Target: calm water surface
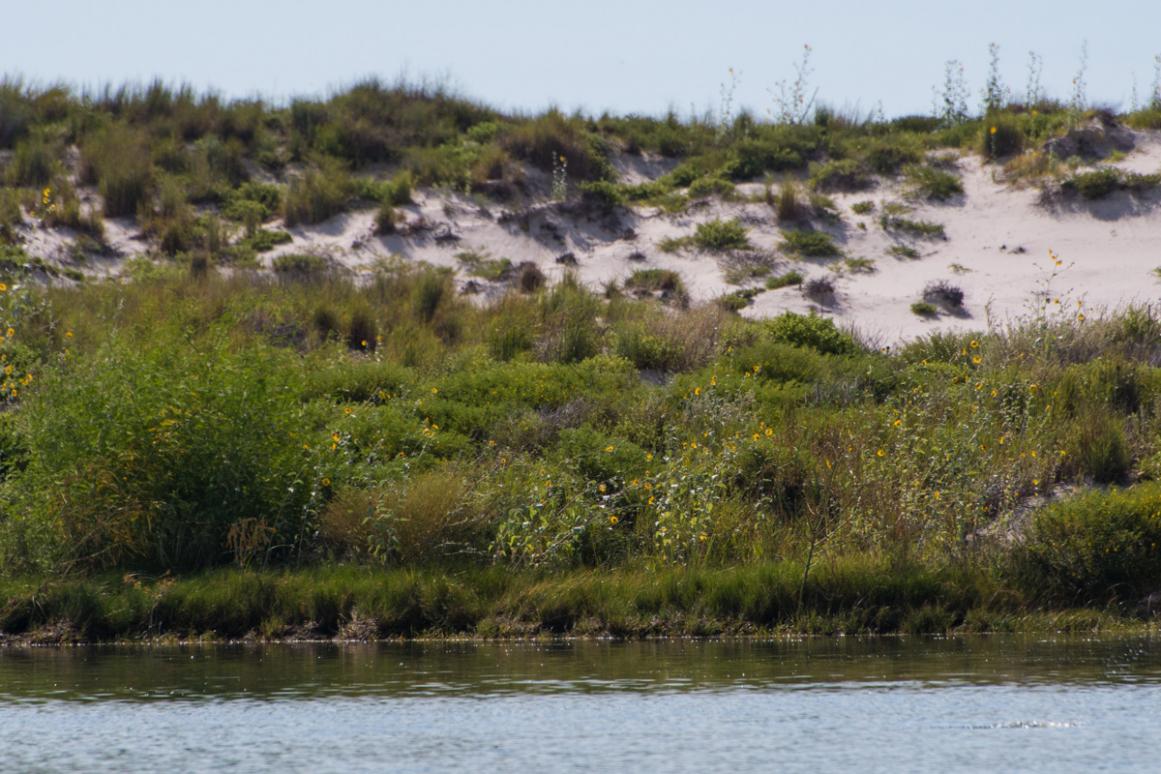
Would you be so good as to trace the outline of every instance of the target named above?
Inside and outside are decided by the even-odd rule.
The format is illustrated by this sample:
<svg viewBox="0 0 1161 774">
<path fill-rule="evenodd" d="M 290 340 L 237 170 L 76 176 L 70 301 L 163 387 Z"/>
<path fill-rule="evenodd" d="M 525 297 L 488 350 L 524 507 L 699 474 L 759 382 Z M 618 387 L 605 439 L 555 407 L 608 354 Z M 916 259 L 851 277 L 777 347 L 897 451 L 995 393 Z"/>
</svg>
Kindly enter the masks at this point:
<svg viewBox="0 0 1161 774">
<path fill-rule="evenodd" d="M 957 640 L 812 640 L 801 642 L 568 643 L 545 645 L 411 644 L 49 649 L 0 649 L 0 770 L 303 771 L 643 771 L 848 770 L 871 771 L 1161 771 L 1161 642 L 1149 639 L 1054 639 L 982 638 Z"/>
</svg>

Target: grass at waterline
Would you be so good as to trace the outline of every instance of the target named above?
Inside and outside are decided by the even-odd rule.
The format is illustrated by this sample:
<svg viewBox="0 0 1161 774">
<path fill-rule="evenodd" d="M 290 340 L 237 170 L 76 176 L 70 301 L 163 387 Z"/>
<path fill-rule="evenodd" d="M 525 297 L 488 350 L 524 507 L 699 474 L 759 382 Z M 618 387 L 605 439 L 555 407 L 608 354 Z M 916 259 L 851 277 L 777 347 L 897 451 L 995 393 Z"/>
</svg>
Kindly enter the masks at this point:
<svg viewBox="0 0 1161 774">
<path fill-rule="evenodd" d="M 844 557 L 821 561 L 804 577 L 802 564 L 790 561 L 727 568 L 625 567 L 614 570 L 577 570 L 561 573 L 515 572 L 497 567 L 449 571 L 336 566 L 284 572 L 226 569 L 186 577 L 146 579 L 132 575 L 50 580 L 19 578 L 0 581 L 0 642 L 124 641 L 166 639 L 367 639 L 401 637 L 521 637 L 546 635 L 636 637 L 783 634 L 938 634 L 1000 632 L 1087 632 L 1144 629 L 1149 621 L 1121 608 L 1039 608 L 988 572 L 951 567 L 892 566 L 882 558 Z"/>
</svg>

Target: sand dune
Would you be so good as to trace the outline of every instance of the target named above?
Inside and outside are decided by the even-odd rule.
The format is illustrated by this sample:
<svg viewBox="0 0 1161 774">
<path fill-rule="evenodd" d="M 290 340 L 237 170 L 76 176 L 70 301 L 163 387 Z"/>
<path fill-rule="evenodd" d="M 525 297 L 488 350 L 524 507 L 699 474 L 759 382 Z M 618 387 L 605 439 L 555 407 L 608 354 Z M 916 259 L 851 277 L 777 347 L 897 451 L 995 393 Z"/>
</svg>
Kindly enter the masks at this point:
<svg viewBox="0 0 1161 774">
<path fill-rule="evenodd" d="M 964 194 L 943 204 L 911 201 L 899 180 L 880 180 L 872 190 L 832 196 L 841 218 L 833 223 L 815 223 L 841 245 L 843 259 L 797 260 L 780 248 L 783 238 L 774 210 L 763 201 L 763 184 L 740 184 L 743 201 L 702 200 L 678 215 L 639 206 L 606 217 L 585 212 L 575 204 L 545 202 L 514 210 L 475 198 L 440 190 L 417 191 L 414 204 L 401 208 L 405 219 L 399 235 L 376 237 L 373 210 L 346 213 L 314 226 L 289 228 L 293 241 L 261 256 L 267 268 L 279 255 L 307 252 L 324 255 L 355 273 L 365 272 L 380 258 L 393 255 L 455 270 L 462 287 L 471 281 L 484 300 L 503 291 L 505 282 L 470 278 L 456 255 L 467 250 L 512 263 L 534 262 L 552 280 L 571 270 L 596 291 L 643 268 L 669 269 L 681 275 L 692 303 L 706 303 L 740 288 L 727 282 L 726 271 L 733 262 L 761 262 L 774 274 L 794 269 L 809 277 L 829 276 L 837 289 L 832 303 L 813 304 L 795 287 L 760 292 L 742 313 L 753 318 L 813 309 L 888 345 L 939 330 L 970 330 L 1005 324 L 1035 313 L 1047 293 L 1050 313 L 1073 314 L 1156 302 L 1161 283 L 1154 271 L 1161 263 L 1161 196 L 1155 191 L 1134 195 L 1121 191 L 1097 201 L 1044 196 L 1040 189 L 1005 183 L 999 169 L 970 154 L 948 160 L 961 177 Z M 699 223 L 736 218 L 747 227 L 753 251 L 717 255 L 692 248 L 668 254 L 659 247 L 664 239 L 691 235 Z M 126 259 L 149 249 L 130 221 L 107 221 L 108 258 L 94 257 L 77 266 L 88 275 L 115 276 Z M 891 202 L 911 208 L 906 217 L 942 224 L 947 239 L 906 239 L 888 233 L 879 225 L 878 216 Z M 22 234 L 26 252 L 46 260 L 73 265 L 70 232 L 26 225 Z M 943 279 L 964 291 L 963 309 L 924 319 L 910 310 L 928 284 Z M 1137 133 L 1137 148 L 1114 164 L 1127 171 L 1152 173 L 1161 169 L 1161 134 Z M 672 167 L 666 162 L 622 155 L 613 161 L 623 181 L 638 182 L 654 179 Z M 918 258 L 895 257 L 887 251 L 899 243 L 914 249 Z M 868 200 L 876 205 L 872 213 L 857 216 L 851 206 Z M 874 266 L 851 270 L 846 259 L 868 259 Z M 1061 258 L 1059 267 L 1049 257 L 1050 249 Z M 747 286 L 762 288 L 760 277 Z"/>
</svg>

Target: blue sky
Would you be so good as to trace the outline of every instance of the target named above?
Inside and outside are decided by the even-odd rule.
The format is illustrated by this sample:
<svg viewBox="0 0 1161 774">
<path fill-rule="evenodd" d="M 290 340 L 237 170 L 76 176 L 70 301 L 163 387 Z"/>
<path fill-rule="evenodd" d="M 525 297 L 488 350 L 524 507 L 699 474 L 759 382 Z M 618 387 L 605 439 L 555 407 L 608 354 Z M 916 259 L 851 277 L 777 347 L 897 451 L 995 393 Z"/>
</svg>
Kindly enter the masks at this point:
<svg viewBox="0 0 1161 774">
<path fill-rule="evenodd" d="M 1153 79 L 1153 56 L 1161 51 L 1161 2 L 1076 3 L 1068 0 L 816 2 L 597 0 L 587 2 L 415 0 L 406 3 L 351 0 L 260 2 L 212 0 L 184 4 L 157 0 L 54 0 L 48 3 L 6 1 L 0 72 L 40 83 L 61 79 L 80 85 L 162 79 L 213 88 L 229 96 L 323 94 L 365 75 L 444 78 L 464 93 L 500 107 L 536 110 L 552 105 L 590 111 L 659 113 L 672 106 L 683 114 L 716 105 L 729 67 L 740 73 L 736 101 L 763 114 L 771 103 L 768 89 L 789 76 L 805 42 L 813 46 L 813 78 L 820 99 L 835 106 L 868 109 L 880 102 L 888 115 L 931 111 L 932 87 L 941 81 L 946 59 L 962 60 L 975 99 L 985 77 L 988 42 L 1001 45 L 1001 71 L 1007 83 L 1022 92 L 1029 49 L 1043 55 L 1043 82 L 1050 95 L 1067 97 L 1083 40 L 1089 45 L 1088 92 L 1091 101 L 1128 106 L 1134 72 L 1143 99 Z"/>
</svg>

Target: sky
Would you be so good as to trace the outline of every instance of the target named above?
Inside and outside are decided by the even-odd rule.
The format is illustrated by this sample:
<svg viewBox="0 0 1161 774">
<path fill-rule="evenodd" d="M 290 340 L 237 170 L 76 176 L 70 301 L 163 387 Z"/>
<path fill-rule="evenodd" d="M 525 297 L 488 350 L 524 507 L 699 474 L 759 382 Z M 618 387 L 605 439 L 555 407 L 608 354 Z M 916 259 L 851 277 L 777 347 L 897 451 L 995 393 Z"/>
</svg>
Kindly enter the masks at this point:
<svg viewBox="0 0 1161 774">
<path fill-rule="evenodd" d="M 1090 102 L 1128 108 L 1135 74 L 1139 99 L 1145 100 L 1154 78 L 1154 57 L 1161 52 L 1161 1 L 1081 2 L 1066 0 L 877 0 L 873 2 L 629 0 L 467 2 L 463 0 L 348 0 L 264 2 L 205 0 L 196 3 L 159 0 L 54 0 L 49 4 L 0 0 L 5 36 L 0 51 L 0 73 L 41 85 L 60 80 L 82 87 L 162 79 L 238 97 L 261 96 L 268 99 L 324 95 L 366 76 L 442 81 L 463 94 L 503 109 L 537 111 L 553 105 L 569 111 L 658 114 L 672 108 L 681 115 L 717 109 L 731 67 L 737 75 L 734 104 L 764 116 L 772 106 L 771 92 L 780 80 L 792 79 L 805 43 L 812 47 L 810 89 L 825 105 L 865 113 L 880 105 L 886 117 L 931 112 L 933 87 L 942 84 L 946 60 L 962 61 L 974 104 L 985 81 L 989 42 L 999 43 L 1002 78 L 1015 92 L 1024 93 L 1029 50 L 1043 57 L 1042 83 L 1051 96 L 1067 99 L 1085 40 L 1088 48 L 1087 93 Z"/>
</svg>

